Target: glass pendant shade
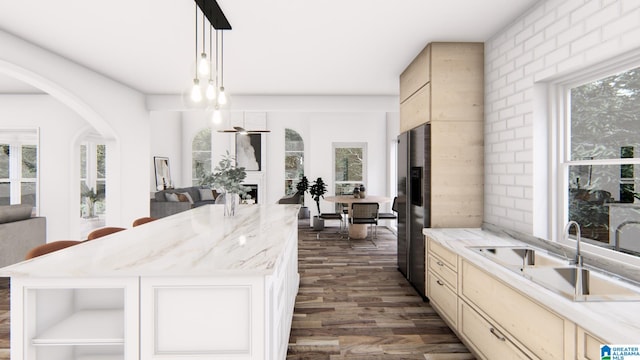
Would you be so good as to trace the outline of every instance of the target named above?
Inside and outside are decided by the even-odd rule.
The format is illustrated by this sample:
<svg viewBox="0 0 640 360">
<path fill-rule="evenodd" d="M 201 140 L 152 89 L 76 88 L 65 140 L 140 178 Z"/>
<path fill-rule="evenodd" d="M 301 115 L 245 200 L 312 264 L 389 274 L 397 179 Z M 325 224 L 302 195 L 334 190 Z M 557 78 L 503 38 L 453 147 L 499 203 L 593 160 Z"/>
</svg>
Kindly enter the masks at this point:
<svg viewBox="0 0 640 360">
<path fill-rule="evenodd" d="M 216 88 L 215 88 L 213 80 L 209 80 L 209 82 L 206 91 L 206 96 L 208 100 L 214 100 L 216 97 Z"/>
<path fill-rule="evenodd" d="M 216 105 L 212 115 L 212 120 L 213 124 L 220 124 L 222 121 L 222 115 L 220 110 L 218 106 Z"/>
<path fill-rule="evenodd" d="M 201 58 L 199 62 L 198 67 L 199 74 L 203 76 L 203 77 L 209 75 L 210 67 L 209 63 L 207 60 L 207 54 L 203 52 L 202 54 L 201 52 Z"/>
<path fill-rule="evenodd" d="M 227 98 L 226 96 L 224 87 L 221 86 L 218 95 L 218 103 L 221 105 L 225 105 L 227 102 Z"/>
<path fill-rule="evenodd" d="M 191 97 L 192 101 L 196 102 L 200 102 L 202 99 L 202 95 L 201 90 L 199 84 L 199 79 L 195 77 L 193 86 L 191 90 Z"/>
</svg>

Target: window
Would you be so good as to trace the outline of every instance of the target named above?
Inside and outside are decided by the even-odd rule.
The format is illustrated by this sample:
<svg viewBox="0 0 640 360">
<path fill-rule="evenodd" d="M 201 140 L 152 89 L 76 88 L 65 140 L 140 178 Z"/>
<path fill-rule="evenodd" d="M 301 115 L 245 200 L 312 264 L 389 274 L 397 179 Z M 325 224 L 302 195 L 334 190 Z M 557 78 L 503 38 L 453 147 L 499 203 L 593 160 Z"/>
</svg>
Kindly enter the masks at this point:
<svg viewBox="0 0 640 360">
<path fill-rule="evenodd" d="M 334 153 L 334 187 L 336 195 L 352 194 L 355 186 L 365 185 L 366 179 L 366 143 L 333 143 Z"/>
<path fill-rule="evenodd" d="M 567 202 L 565 206 L 566 219 L 577 221 L 580 225 L 582 237 L 593 244 L 619 250 L 631 254 L 640 255 L 640 242 L 626 241 L 616 243 L 615 234 L 616 228 L 625 221 L 640 221 L 640 170 L 640 111 L 640 68 L 635 68 L 612 75 L 603 76 L 566 87 L 567 114 L 565 126 L 566 131 L 562 164 L 563 176 L 561 189 L 567 189 Z"/>
<path fill-rule="evenodd" d="M 203 174 L 210 174 L 212 171 L 212 161 L 211 157 L 212 149 L 212 132 L 211 128 L 206 128 L 196 134 L 192 142 L 192 185 L 198 185 Z"/>
<path fill-rule="evenodd" d="M 298 132 L 287 128 L 285 132 L 285 194 L 290 195 L 295 193 L 297 184 L 304 174 L 304 143 L 302 138 Z"/>
<path fill-rule="evenodd" d="M 106 203 L 105 199 L 106 191 L 106 145 L 97 143 L 93 141 L 86 141 L 80 144 L 80 171 L 81 205 L 81 218 L 92 218 L 104 216 L 106 212 Z"/>
<path fill-rule="evenodd" d="M 36 198 L 37 192 L 38 162 L 37 131 L 24 130 L 16 131 L 4 131 L 0 139 L 0 205 L 19 204 L 29 204 L 36 208 L 37 204 Z"/>
</svg>

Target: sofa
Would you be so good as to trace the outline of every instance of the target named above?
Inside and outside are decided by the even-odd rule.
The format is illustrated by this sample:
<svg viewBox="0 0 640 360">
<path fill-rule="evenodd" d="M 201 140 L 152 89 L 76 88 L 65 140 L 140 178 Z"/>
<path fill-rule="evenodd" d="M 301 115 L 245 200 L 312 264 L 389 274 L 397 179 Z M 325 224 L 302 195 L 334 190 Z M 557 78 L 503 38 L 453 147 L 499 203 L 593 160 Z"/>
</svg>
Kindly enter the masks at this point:
<svg viewBox="0 0 640 360">
<path fill-rule="evenodd" d="M 43 217 L 32 217 L 32 205 L 24 204 L 19 204 L 15 205 L 6 205 L 0 206 L 0 267 L 11 265 L 24 260 L 26 255 L 29 250 L 46 242 L 46 219 Z"/>
<path fill-rule="evenodd" d="M 215 190 L 195 186 L 182 188 L 168 189 L 156 192 L 153 199 L 150 200 L 150 216 L 154 218 L 160 218 L 168 216 L 207 204 L 214 204 L 218 195 Z"/>
</svg>

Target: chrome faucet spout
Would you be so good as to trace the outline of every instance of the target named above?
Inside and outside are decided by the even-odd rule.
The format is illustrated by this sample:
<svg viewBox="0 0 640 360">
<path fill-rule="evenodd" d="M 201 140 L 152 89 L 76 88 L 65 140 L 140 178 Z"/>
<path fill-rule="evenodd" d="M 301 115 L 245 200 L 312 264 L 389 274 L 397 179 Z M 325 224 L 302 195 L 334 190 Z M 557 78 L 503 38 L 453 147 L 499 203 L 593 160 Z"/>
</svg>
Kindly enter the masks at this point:
<svg viewBox="0 0 640 360">
<path fill-rule="evenodd" d="M 571 226 L 574 226 L 576 230 L 576 253 L 574 261 L 574 264 L 580 267 L 584 266 L 583 265 L 583 258 L 581 254 L 581 236 L 580 225 L 575 221 L 571 220 L 565 225 L 564 231 L 565 241 L 568 239 Z"/>
<path fill-rule="evenodd" d="M 617 251 L 621 250 L 620 249 L 620 238 L 622 230 L 622 229 L 628 225 L 636 225 L 640 224 L 640 221 L 632 220 L 628 220 L 630 221 L 625 221 L 623 222 L 619 225 L 618 226 L 615 231 L 614 244 L 614 249 Z"/>
</svg>

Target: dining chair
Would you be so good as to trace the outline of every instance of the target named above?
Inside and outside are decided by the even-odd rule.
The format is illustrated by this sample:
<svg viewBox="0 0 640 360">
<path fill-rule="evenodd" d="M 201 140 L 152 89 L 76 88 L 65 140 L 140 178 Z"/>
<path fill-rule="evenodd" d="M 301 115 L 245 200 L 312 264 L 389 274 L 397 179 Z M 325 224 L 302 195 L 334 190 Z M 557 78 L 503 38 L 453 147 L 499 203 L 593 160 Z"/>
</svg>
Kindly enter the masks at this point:
<svg viewBox="0 0 640 360">
<path fill-rule="evenodd" d="M 126 230 L 126 228 L 116 227 L 104 227 L 95 230 L 88 234 L 87 239 L 88 240 L 92 240 L 108 235 L 121 231 Z"/>
<path fill-rule="evenodd" d="M 369 225 L 369 229 L 373 225 L 377 225 L 378 221 L 379 204 L 371 202 L 354 202 L 351 206 L 351 212 L 349 222 L 352 225 L 360 224 L 363 225 Z M 374 238 L 378 236 L 375 232 L 372 237 Z"/>
<path fill-rule="evenodd" d="M 397 196 L 393 198 L 392 209 L 393 212 L 390 213 L 382 212 L 378 214 L 378 219 L 381 220 L 392 220 L 397 219 L 397 215 L 396 214 L 398 209 L 397 208 Z"/>
<path fill-rule="evenodd" d="M 27 260 L 50 253 L 59 250 L 82 243 L 82 241 L 68 240 L 58 240 L 60 241 L 55 241 L 37 246 L 29 250 L 25 256 L 25 260 Z"/>
<path fill-rule="evenodd" d="M 134 227 L 139 226 L 153 221 L 157 220 L 157 218 L 151 217 L 142 217 L 137 219 L 132 223 L 133 228 Z"/>
<path fill-rule="evenodd" d="M 319 218 L 325 220 L 339 220 L 340 222 L 340 229 L 337 234 L 338 234 L 341 238 L 343 234 L 344 220 L 341 213 L 336 212 L 334 213 L 320 213 Z M 319 235 L 322 233 L 327 234 L 327 232 L 321 231 L 316 234 L 316 239 L 318 240 L 322 240 Z"/>
</svg>

